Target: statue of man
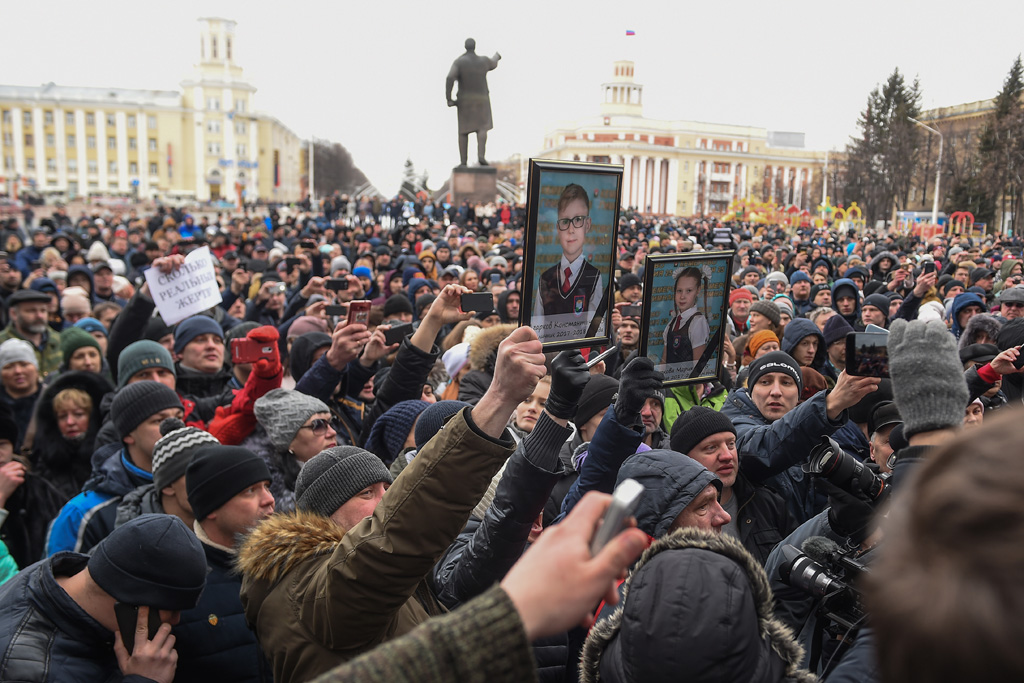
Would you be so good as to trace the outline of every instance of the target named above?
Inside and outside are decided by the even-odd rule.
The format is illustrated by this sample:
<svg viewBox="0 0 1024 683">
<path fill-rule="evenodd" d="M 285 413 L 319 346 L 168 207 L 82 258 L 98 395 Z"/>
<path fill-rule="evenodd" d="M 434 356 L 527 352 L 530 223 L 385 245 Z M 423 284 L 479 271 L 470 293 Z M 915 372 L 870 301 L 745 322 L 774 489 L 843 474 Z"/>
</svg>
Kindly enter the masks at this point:
<svg viewBox="0 0 1024 683">
<path fill-rule="evenodd" d="M 446 98 L 449 107 L 456 106 L 458 113 L 460 160 L 460 166 L 467 166 L 468 138 L 471 132 L 476 132 L 479 164 L 486 166 L 485 149 L 488 131 L 493 127 L 488 87 L 486 77 L 487 72 L 496 68 L 501 56 L 497 53 L 491 58 L 477 55 L 475 51 L 475 39 L 470 38 L 465 41 L 466 52 L 454 61 L 446 80 Z M 457 82 L 459 86 L 457 99 L 453 99 L 452 94 L 453 85 Z"/>
</svg>

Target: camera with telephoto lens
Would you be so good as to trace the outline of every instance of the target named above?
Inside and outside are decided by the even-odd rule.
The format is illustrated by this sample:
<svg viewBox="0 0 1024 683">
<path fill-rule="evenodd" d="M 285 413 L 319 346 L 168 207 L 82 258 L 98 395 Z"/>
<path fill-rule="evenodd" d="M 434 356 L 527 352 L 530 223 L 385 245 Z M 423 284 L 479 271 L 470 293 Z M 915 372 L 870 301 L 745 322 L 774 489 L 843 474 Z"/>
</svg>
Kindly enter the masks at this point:
<svg viewBox="0 0 1024 683">
<path fill-rule="evenodd" d="M 808 462 L 802 466 L 803 471 L 815 477 L 823 477 L 836 486 L 854 495 L 862 493 L 876 506 L 884 502 L 890 492 L 889 481 L 889 473 L 878 475 L 863 463 L 845 452 L 835 440 L 824 436 L 822 442 L 811 450 Z"/>
<path fill-rule="evenodd" d="M 830 623 L 823 628 L 840 640 L 862 625 L 866 614 L 857 585 L 858 579 L 868 571 L 867 565 L 856 557 L 857 549 L 848 547 L 842 548 L 826 537 L 815 536 L 808 539 L 802 544 L 802 551 L 791 545 L 784 545 L 781 550 L 785 560 L 778 568 L 779 578 L 786 584 L 800 590 L 816 599 L 818 605 L 816 613 Z"/>
</svg>

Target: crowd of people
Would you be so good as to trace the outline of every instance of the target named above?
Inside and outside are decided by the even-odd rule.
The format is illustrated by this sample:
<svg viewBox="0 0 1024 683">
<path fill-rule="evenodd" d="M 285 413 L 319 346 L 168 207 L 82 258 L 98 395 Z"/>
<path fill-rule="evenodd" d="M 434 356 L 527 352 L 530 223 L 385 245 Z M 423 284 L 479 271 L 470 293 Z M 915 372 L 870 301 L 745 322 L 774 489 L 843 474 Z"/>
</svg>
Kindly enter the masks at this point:
<svg viewBox="0 0 1024 683">
<path fill-rule="evenodd" d="M 39 221 L 10 219 L 2 227 L 0 270 L 0 679 L 23 681 L 632 681 L 910 681 L 1015 680 L 1024 674 L 1016 646 L 1017 542 L 1024 534 L 1014 421 L 1024 394 L 1024 261 L 1016 238 L 906 235 L 654 218 L 624 209 L 619 223 L 609 336 L 615 353 L 595 364 L 585 360 L 606 347 L 547 353 L 535 330 L 520 323 L 525 210 L 513 205 L 442 207 L 420 202 L 355 201 L 337 194 L 318 205 L 196 216 L 169 209 L 72 215 L 59 207 Z M 735 252 L 719 375 L 711 382 L 666 386 L 655 359 L 639 355 L 646 255 L 721 250 Z M 221 304 L 170 326 L 162 319 L 143 275 L 149 268 L 170 275 L 203 246 L 214 256 Z M 618 485 L 630 478 L 644 487 L 628 527 L 593 554 L 590 543 Z M 801 549 L 818 565 L 871 566 L 856 583 L 828 569 L 832 589 L 850 597 L 837 617 L 833 592 L 809 592 L 790 577 Z M 852 375 L 846 337 L 869 329 L 884 336 L 884 353 Z M 463 312 L 462 294 L 490 293 L 492 310 Z M 820 475 L 825 451 L 854 475 Z"/>
</svg>

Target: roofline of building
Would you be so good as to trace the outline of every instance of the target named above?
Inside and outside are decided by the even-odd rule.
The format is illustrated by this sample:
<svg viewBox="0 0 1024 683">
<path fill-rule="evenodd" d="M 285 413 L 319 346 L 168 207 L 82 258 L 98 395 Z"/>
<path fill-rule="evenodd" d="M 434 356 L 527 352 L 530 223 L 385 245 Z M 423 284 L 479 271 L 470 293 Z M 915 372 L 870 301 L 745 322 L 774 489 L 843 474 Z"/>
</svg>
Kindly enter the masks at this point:
<svg viewBox="0 0 1024 683">
<path fill-rule="evenodd" d="M 541 150 L 541 155 L 549 155 L 553 153 L 572 151 L 574 149 L 587 149 L 587 146 L 594 146 L 592 151 L 614 149 L 634 154 L 639 151 L 647 151 L 663 155 L 675 153 L 698 157 L 716 156 L 726 158 L 788 162 L 802 161 L 806 163 L 823 164 L 825 151 L 817 152 L 804 149 L 793 149 L 794 152 L 805 153 L 806 157 L 790 157 L 758 152 L 743 152 L 658 145 L 628 140 L 608 142 L 597 142 L 585 140 L 573 140 L 572 143 L 583 143 L 581 144 L 568 144 L 571 141 Z M 823 158 L 817 158 L 814 154 L 820 154 Z M 772 151 L 780 148 L 767 148 Z"/>
</svg>

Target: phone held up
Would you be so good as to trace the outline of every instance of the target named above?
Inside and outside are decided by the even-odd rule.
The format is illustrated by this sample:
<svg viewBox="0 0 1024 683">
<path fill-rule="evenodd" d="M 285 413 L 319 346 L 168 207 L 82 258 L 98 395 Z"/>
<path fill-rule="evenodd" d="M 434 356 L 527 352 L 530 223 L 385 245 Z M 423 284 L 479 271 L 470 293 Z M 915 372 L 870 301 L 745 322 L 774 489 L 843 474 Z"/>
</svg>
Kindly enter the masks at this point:
<svg viewBox="0 0 1024 683">
<path fill-rule="evenodd" d="M 846 371 L 853 376 L 859 376 L 889 378 L 888 332 L 867 331 L 849 333 L 846 338 Z"/>
<path fill-rule="evenodd" d="M 115 601 L 114 607 L 116 619 L 123 643 L 129 655 L 133 653 L 134 647 L 139 606 Z M 147 626 L 148 633 L 147 638 L 152 639 L 161 625 L 159 610 L 149 607 Z"/>
<path fill-rule="evenodd" d="M 612 501 L 605 513 L 604 517 L 593 538 L 590 547 L 591 555 L 597 555 L 603 547 L 624 529 L 628 519 L 634 514 L 645 487 L 634 479 L 627 479 L 618 485 L 613 493 Z"/>
<path fill-rule="evenodd" d="M 354 301 L 349 304 L 347 324 L 359 323 L 365 325 L 369 322 L 369 316 L 372 302 L 364 300 L 359 301 Z"/>
<path fill-rule="evenodd" d="M 264 358 L 268 358 L 272 356 L 274 351 L 273 343 L 258 342 L 257 340 L 246 338 L 231 339 L 230 347 L 232 364 L 239 364 L 252 363 Z"/>
</svg>

